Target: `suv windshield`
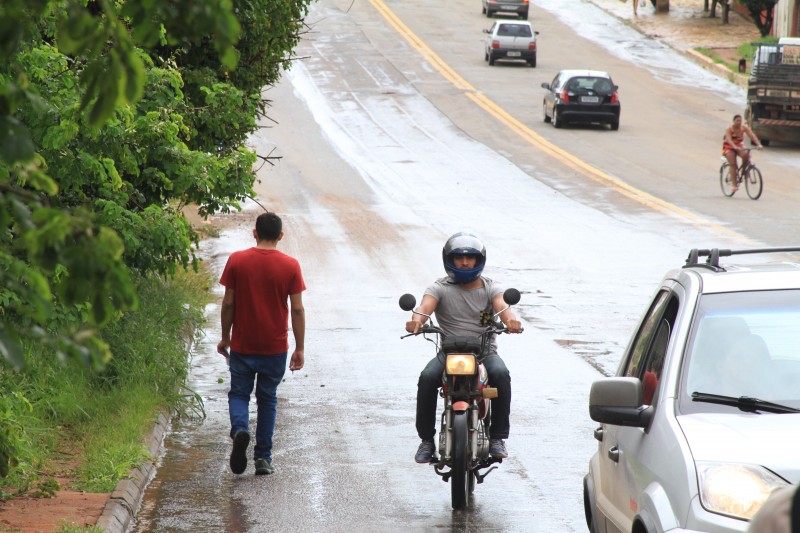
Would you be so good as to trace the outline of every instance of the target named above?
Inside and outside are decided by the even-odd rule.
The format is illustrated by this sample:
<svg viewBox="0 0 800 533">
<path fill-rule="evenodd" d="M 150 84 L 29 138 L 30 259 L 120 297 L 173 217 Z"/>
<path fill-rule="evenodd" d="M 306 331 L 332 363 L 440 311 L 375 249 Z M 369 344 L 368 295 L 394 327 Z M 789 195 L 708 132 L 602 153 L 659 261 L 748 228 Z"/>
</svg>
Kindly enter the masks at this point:
<svg viewBox="0 0 800 533">
<path fill-rule="evenodd" d="M 703 295 L 700 300 L 683 364 L 680 400 L 680 411 L 685 413 L 738 410 L 737 405 L 693 400 L 692 393 L 704 393 L 738 398 L 743 396 L 800 408 L 800 389 L 797 385 L 800 381 L 800 290 L 744 292 Z"/>
</svg>

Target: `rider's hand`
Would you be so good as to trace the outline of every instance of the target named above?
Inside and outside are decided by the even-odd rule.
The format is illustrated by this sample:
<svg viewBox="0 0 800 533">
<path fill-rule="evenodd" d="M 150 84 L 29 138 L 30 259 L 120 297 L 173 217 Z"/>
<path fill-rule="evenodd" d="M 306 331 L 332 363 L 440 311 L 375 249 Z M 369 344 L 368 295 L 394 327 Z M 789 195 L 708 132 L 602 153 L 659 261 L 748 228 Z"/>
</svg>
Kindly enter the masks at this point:
<svg viewBox="0 0 800 533">
<path fill-rule="evenodd" d="M 757 150 L 762 151 L 763 151 L 763 145 L 759 144 L 758 146 L 757 144 Z"/>
<path fill-rule="evenodd" d="M 419 330 L 422 325 L 422 323 L 418 321 L 412 320 L 406 322 L 406 324 L 405 328 L 408 333 L 416 334 Z"/>
<path fill-rule="evenodd" d="M 509 333 L 521 333 L 523 330 L 521 322 L 518 320 L 509 320 L 509 321 L 506 325 L 507 329 Z"/>
</svg>

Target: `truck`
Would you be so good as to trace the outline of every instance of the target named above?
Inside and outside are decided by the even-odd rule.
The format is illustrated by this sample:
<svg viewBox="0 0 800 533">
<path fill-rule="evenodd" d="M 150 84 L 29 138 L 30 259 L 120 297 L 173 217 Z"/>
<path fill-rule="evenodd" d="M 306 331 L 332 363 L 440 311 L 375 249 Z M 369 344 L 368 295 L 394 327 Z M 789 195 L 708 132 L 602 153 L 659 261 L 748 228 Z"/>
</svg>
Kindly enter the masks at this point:
<svg viewBox="0 0 800 533">
<path fill-rule="evenodd" d="M 784 38 L 773 44 L 753 43 L 756 47 L 751 67 L 747 90 L 747 102 L 744 119 L 765 146 L 769 145 L 770 141 L 776 141 L 790 143 L 800 143 L 800 38 Z"/>
</svg>

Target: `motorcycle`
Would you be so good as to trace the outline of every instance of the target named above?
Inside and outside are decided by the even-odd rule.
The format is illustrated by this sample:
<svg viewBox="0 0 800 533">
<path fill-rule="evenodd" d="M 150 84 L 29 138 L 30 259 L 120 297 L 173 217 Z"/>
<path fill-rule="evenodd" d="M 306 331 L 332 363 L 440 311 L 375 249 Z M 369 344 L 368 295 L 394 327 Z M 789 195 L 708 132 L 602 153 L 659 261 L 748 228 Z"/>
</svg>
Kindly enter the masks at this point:
<svg viewBox="0 0 800 533">
<path fill-rule="evenodd" d="M 507 307 L 491 316 L 489 324 L 479 336 L 447 336 L 433 321 L 431 316 L 415 311 L 416 299 L 412 294 L 404 294 L 399 300 L 400 308 L 428 318 L 429 322 L 421 326 L 418 332 L 402 335 L 400 339 L 421 334 L 436 346 L 437 357 L 445 357 L 445 369 L 439 394 L 444 400 L 439 436 L 439 458 L 434 454 L 432 461 L 435 472 L 446 482 L 451 482 L 451 503 L 454 510 L 462 509 L 467 506 L 477 483 L 481 484 L 489 473 L 497 468 L 496 463 L 502 463 L 502 458 L 491 457 L 490 452 L 491 399 L 497 398 L 497 389 L 490 386 L 487 372 L 481 360 L 487 355 L 492 336 L 507 332 L 506 328 L 498 318 L 501 313 L 519 302 L 521 296 L 518 290 L 509 288 L 502 295 Z M 427 334 L 437 334 L 435 339 L 427 338 Z"/>
</svg>

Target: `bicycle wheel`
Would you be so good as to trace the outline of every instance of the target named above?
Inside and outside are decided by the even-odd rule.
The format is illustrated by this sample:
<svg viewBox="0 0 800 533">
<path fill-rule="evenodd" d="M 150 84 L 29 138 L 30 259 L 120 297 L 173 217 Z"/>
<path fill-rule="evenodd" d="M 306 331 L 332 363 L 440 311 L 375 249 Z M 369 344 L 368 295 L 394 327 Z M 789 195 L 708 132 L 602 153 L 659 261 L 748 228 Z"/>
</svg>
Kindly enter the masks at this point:
<svg viewBox="0 0 800 533">
<path fill-rule="evenodd" d="M 719 171 L 720 179 L 720 184 L 722 191 L 725 196 L 730 197 L 734 195 L 733 187 L 729 175 L 729 165 L 726 161 L 721 166 Z"/>
<path fill-rule="evenodd" d="M 748 196 L 752 199 L 755 200 L 759 199 L 763 190 L 763 179 L 760 171 L 755 165 L 750 165 L 745 175 L 745 184 Z"/>
</svg>

